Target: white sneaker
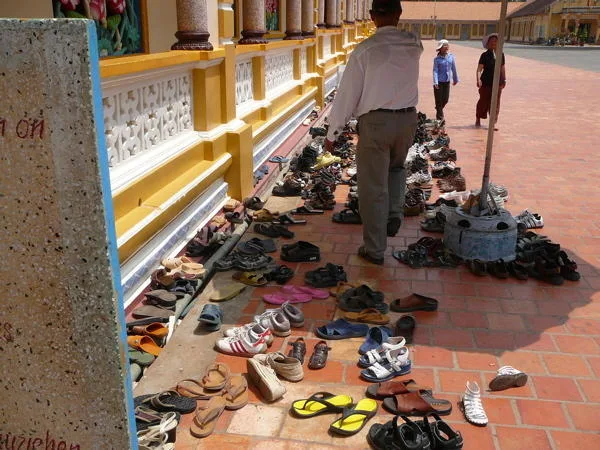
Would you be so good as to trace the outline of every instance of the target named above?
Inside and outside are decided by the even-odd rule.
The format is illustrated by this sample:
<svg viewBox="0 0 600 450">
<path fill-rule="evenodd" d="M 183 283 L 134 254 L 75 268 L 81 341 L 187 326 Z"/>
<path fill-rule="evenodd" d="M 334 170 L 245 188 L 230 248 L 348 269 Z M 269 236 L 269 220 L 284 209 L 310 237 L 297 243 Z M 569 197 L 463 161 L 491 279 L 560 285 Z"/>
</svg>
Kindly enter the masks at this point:
<svg viewBox="0 0 600 450">
<path fill-rule="evenodd" d="M 432 179 L 431 175 L 427 172 L 417 172 L 407 177 L 406 182 L 407 185 L 419 185 L 431 183 Z"/>
<path fill-rule="evenodd" d="M 490 381 L 489 388 L 493 391 L 499 391 L 514 387 L 519 387 L 524 386 L 527 382 L 528 377 L 527 374 L 510 366 L 504 366 L 498 369 L 496 377 Z"/>
<path fill-rule="evenodd" d="M 536 213 L 532 213 L 526 209 L 514 218 L 519 223 L 523 224 L 527 230 L 528 229 L 543 228 L 544 224 L 544 221 L 542 216 Z"/>
<path fill-rule="evenodd" d="M 462 405 L 464 414 L 467 421 L 478 426 L 486 426 L 488 422 L 488 418 L 483 408 L 482 401 L 481 403 L 480 389 L 477 383 L 469 381 L 466 384 L 466 388 L 465 393 L 462 399 Z"/>
<path fill-rule="evenodd" d="M 270 329 L 275 336 L 286 337 L 291 334 L 291 326 L 289 320 L 282 311 L 277 309 L 275 310 L 268 310 L 254 318 L 257 323 L 261 324 L 262 327 Z"/>
<path fill-rule="evenodd" d="M 277 376 L 275 370 L 269 365 L 268 358 L 260 357 L 247 359 L 247 372 L 250 380 L 260 391 L 265 400 L 271 402 L 283 397 L 287 389 L 281 383 Z"/>
<path fill-rule="evenodd" d="M 224 336 L 229 337 L 239 337 L 246 334 L 251 329 L 256 325 L 256 321 L 248 324 L 238 327 L 228 329 L 223 332 Z M 267 327 L 260 326 L 264 330 L 260 335 L 260 337 L 264 338 L 266 344 L 269 346 L 271 345 L 274 339 L 271 329 Z"/>
<path fill-rule="evenodd" d="M 218 351 L 236 356 L 243 356 L 250 357 L 260 353 L 265 353 L 267 349 L 267 345 L 264 337 L 265 329 L 259 324 L 254 324 L 254 326 L 248 329 L 246 333 L 241 333 L 237 336 L 221 338 L 215 344 Z"/>
</svg>

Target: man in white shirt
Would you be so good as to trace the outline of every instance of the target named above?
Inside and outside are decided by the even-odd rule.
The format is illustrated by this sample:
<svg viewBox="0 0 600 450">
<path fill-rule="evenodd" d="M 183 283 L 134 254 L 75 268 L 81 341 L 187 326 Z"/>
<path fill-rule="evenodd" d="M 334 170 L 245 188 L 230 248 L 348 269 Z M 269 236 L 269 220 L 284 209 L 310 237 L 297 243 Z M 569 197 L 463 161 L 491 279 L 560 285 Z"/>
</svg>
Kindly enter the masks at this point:
<svg viewBox="0 0 600 450">
<path fill-rule="evenodd" d="M 357 167 L 359 206 L 363 225 L 363 237 L 364 245 L 359 248 L 359 256 L 375 264 L 383 264 L 388 236 L 395 236 L 400 226 L 404 208 L 406 175 L 404 165 L 408 149 L 413 143 L 417 125 L 417 116 L 419 61 L 423 48 L 419 37 L 412 33 L 399 31 L 397 26 L 402 10 L 400 0 L 374 0 L 369 14 L 377 27 L 376 33 L 358 45 L 349 58 L 328 120 L 330 125 L 325 145 L 327 151 L 333 150 L 333 143 L 347 121 L 353 116 L 358 117 L 358 134 Z"/>
</svg>

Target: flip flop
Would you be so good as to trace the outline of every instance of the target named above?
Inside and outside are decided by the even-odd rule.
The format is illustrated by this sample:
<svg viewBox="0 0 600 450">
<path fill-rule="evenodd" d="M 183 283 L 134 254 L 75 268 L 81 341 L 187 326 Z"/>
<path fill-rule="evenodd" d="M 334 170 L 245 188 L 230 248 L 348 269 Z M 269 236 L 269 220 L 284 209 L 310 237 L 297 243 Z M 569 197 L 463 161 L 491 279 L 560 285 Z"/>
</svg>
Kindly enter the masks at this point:
<svg viewBox="0 0 600 450">
<path fill-rule="evenodd" d="M 306 224 L 307 222 L 306 220 L 302 219 L 294 219 L 291 215 L 287 214 L 280 215 L 277 219 L 272 221 L 273 224 L 292 225 L 302 224 Z"/>
<path fill-rule="evenodd" d="M 260 273 L 256 272 L 235 272 L 232 276 L 233 279 L 247 285 L 256 287 L 259 286 L 263 286 L 268 283 L 267 279 Z"/>
<path fill-rule="evenodd" d="M 436 413 L 441 416 L 450 414 L 452 409 L 452 403 L 447 400 L 434 398 L 429 391 L 416 391 L 385 398 L 383 401 L 384 408 L 393 414 L 398 415 L 423 416 L 430 413 Z"/>
<path fill-rule="evenodd" d="M 319 327 L 315 329 L 315 334 L 322 339 L 331 340 L 337 340 L 355 337 L 364 337 L 369 331 L 368 325 L 360 324 L 352 324 L 344 319 L 339 319 L 324 326 Z"/>
<path fill-rule="evenodd" d="M 210 301 L 216 302 L 220 302 L 232 299 L 242 292 L 246 287 L 244 284 L 236 282 L 231 282 L 224 285 L 216 287 L 214 291 L 210 296 Z"/>
<path fill-rule="evenodd" d="M 202 380 L 202 385 L 205 389 L 212 390 L 222 390 L 225 386 L 231 377 L 230 369 L 226 364 L 220 363 L 213 363 L 208 367 L 204 376 Z"/>
<path fill-rule="evenodd" d="M 319 289 L 302 286 L 291 285 L 287 285 L 282 287 L 282 291 L 289 294 L 305 294 L 309 295 L 313 298 L 318 299 L 327 299 L 329 296 L 329 292 Z"/>
<path fill-rule="evenodd" d="M 129 346 L 136 349 L 146 352 L 154 356 L 158 356 L 161 352 L 162 348 L 157 345 L 153 339 L 148 336 L 139 336 L 136 335 L 132 336 L 127 336 L 127 341 Z"/>
<path fill-rule="evenodd" d="M 336 395 L 322 391 L 312 395 L 307 399 L 297 400 L 292 403 L 291 411 L 299 418 L 308 418 L 327 413 L 337 413 L 350 406 L 353 402 L 352 398 L 348 395 Z"/>
<path fill-rule="evenodd" d="M 222 396 L 226 402 L 225 408 L 228 410 L 236 410 L 241 408 L 248 404 L 249 399 L 248 392 L 248 385 L 245 377 L 238 375 L 233 375 L 227 382 L 224 388 L 224 392 Z"/>
<path fill-rule="evenodd" d="M 299 293 L 297 294 L 267 294 L 263 295 L 263 299 L 266 303 L 278 305 L 281 305 L 287 302 L 291 304 L 311 302 L 312 298 L 313 297 L 307 294 Z"/>
<path fill-rule="evenodd" d="M 194 379 L 185 379 L 178 382 L 176 386 L 176 390 L 181 396 L 191 398 L 198 400 L 206 400 L 211 398 L 215 396 L 221 396 L 223 392 L 222 390 L 209 390 L 204 387 L 202 383 Z"/>
<path fill-rule="evenodd" d="M 329 430 L 334 433 L 346 436 L 350 436 L 359 432 L 370 419 L 376 415 L 378 407 L 377 402 L 374 400 L 365 398 L 359 401 L 356 405 L 351 408 L 344 408 L 341 418 L 335 421 L 330 425 Z"/>
<path fill-rule="evenodd" d="M 131 329 L 132 334 L 137 335 L 146 335 L 156 339 L 160 339 L 166 337 L 169 331 L 168 327 L 162 323 L 155 322 L 147 325 L 135 326 L 134 325 Z"/>
<path fill-rule="evenodd" d="M 274 163 L 285 163 L 289 162 L 289 158 L 284 157 L 279 155 L 277 155 L 272 157 L 267 161 Z"/>
<path fill-rule="evenodd" d="M 201 438 L 208 436 L 214 431 L 218 418 L 220 417 L 225 408 L 226 402 L 222 397 L 217 396 L 210 399 L 205 406 L 199 406 L 195 413 L 192 424 L 190 427 L 190 432 L 194 437 Z"/>
<path fill-rule="evenodd" d="M 365 309 L 359 312 L 346 312 L 344 315 L 345 318 L 352 321 L 366 323 L 370 323 L 378 325 L 384 325 L 389 323 L 390 319 L 388 315 L 382 313 L 374 308 L 368 308 L 370 309 Z"/>
<path fill-rule="evenodd" d="M 159 289 L 150 291 L 144 294 L 146 298 L 145 303 L 151 305 L 163 306 L 170 307 L 174 306 L 178 298 L 176 294 L 163 289 Z"/>
<path fill-rule="evenodd" d="M 149 305 L 144 305 L 135 309 L 132 313 L 132 317 L 137 318 L 149 318 L 147 317 L 166 319 L 165 321 L 168 321 L 169 317 L 173 315 L 174 311 L 168 308 Z"/>
</svg>

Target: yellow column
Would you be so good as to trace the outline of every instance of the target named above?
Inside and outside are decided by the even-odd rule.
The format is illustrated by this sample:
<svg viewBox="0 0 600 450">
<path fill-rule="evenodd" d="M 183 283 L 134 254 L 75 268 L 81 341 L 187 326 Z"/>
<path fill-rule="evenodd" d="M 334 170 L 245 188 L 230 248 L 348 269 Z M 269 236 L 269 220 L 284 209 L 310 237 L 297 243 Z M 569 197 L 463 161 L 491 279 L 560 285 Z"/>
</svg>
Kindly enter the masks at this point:
<svg viewBox="0 0 600 450">
<path fill-rule="evenodd" d="M 293 50 L 293 75 L 295 80 L 297 80 L 301 79 L 301 49 L 298 48 Z"/>
<path fill-rule="evenodd" d="M 238 199 L 242 199 L 246 197 L 251 193 L 253 186 L 253 150 L 252 129 L 252 125 L 246 125 L 236 131 L 227 133 L 227 143 L 228 151 L 232 156 L 232 163 L 225 176 L 225 180 L 229 185 L 229 195 L 234 198 Z"/>
<path fill-rule="evenodd" d="M 234 19 L 233 0 L 224 0 L 218 3 L 218 13 L 219 35 L 219 41 L 220 45 L 224 45 L 232 42 L 232 39 L 234 35 Z"/>
<path fill-rule="evenodd" d="M 221 124 L 223 119 L 222 110 L 223 104 L 221 99 L 222 87 L 223 87 L 221 73 L 226 62 L 222 62 L 221 64 L 203 69 L 193 69 L 193 93 L 194 129 L 197 131 L 207 131 Z"/>
<path fill-rule="evenodd" d="M 221 85 L 223 88 L 221 98 L 221 116 L 224 123 L 228 123 L 236 118 L 235 91 L 235 66 L 236 62 L 235 45 L 233 44 L 224 45 L 225 49 L 225 58 L 222 64 L 221 75 Z"/>
<path fill-rule="evenodd" d="M 253 98 L 256 100 L 262 100 L 266 98 L 265 68 L 265 61 L 264 56 L 258 56 L 252 58 L 253 82 Z"/>
</svg>

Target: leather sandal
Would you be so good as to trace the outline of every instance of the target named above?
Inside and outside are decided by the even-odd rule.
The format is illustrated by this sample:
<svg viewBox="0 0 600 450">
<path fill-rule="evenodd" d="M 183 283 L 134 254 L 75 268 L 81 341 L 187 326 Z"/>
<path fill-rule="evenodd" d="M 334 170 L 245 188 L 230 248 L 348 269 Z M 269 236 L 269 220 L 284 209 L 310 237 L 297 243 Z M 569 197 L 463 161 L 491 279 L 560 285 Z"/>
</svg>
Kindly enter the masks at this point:
<svg viewBox="0 0 600 450">
<path fill-rule="evenodd" d="M 314 370 L 321 369 L 325 367 L 328 355 L 328 351 L 331 349 L 324 340 L 320 340 L 315 346 L 312 354 L 309 361 L 308 368 Z"/>
<path fill-rule="evenodd" d="M 306 352 L 306 347 L 304 339 L 300 337 L 294 342 L 287 343 L 292 346 L 292 349 L 289 351 L 288 356 L 293 357 L 300 361 L 301 364 L 304 364 L 304 360 Z"/>
<path fill-rule="evenodd" d="M 408 393 L 386 398 L 383 401 L 384 408 L 393 414 L 398 415 L 406 414 L 412 416 L 422 416 L 431 413 L 436 413 L 439 415 L 449 415 L 452 410 L 452 406 L 451 402 L 447 400 L 434 398 L 429 391 L 416 391 Z"/>
</svg>

